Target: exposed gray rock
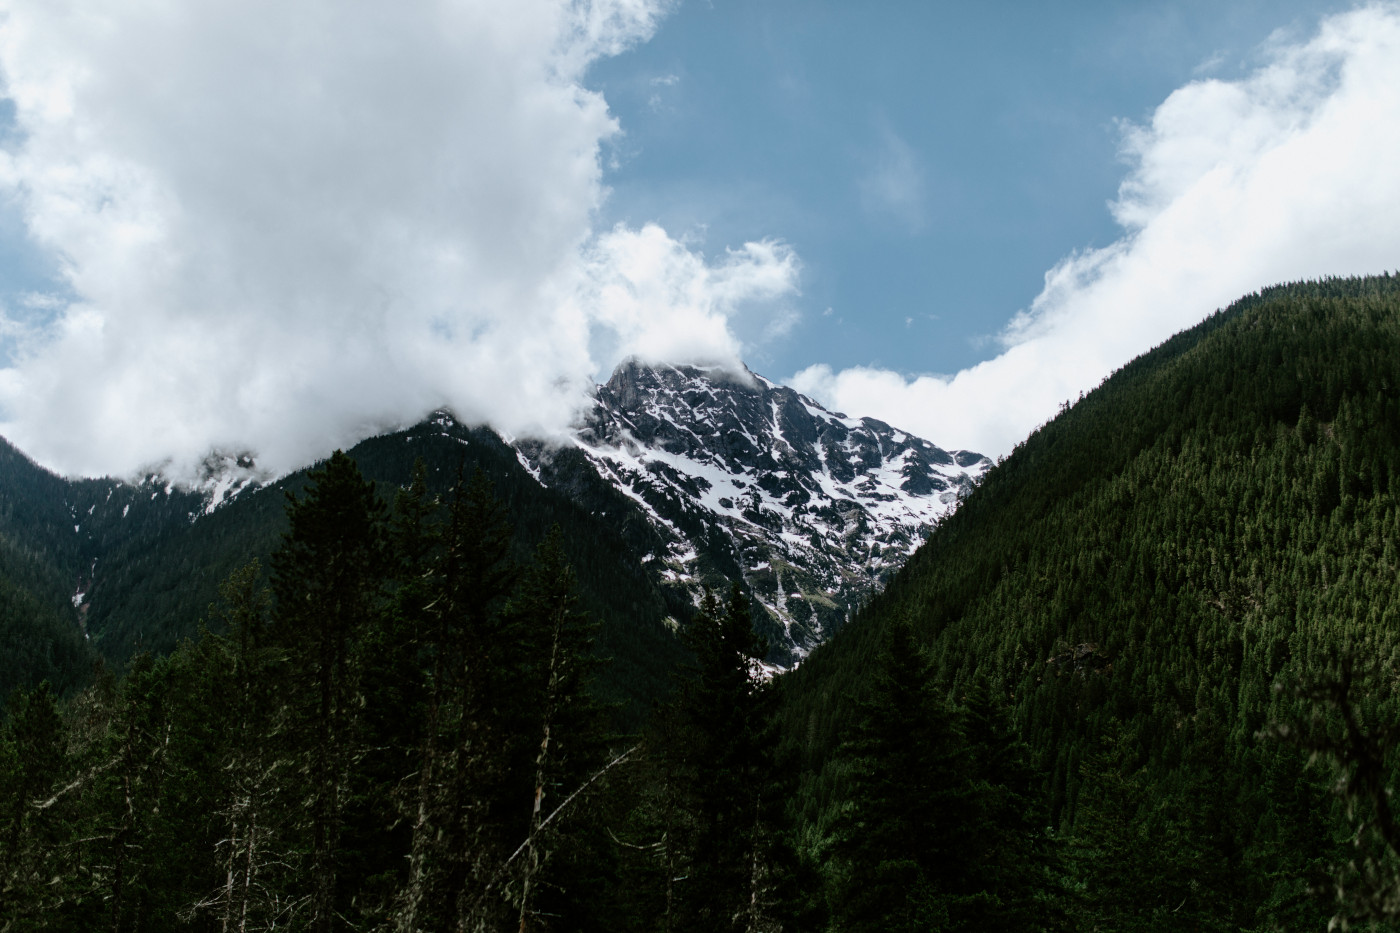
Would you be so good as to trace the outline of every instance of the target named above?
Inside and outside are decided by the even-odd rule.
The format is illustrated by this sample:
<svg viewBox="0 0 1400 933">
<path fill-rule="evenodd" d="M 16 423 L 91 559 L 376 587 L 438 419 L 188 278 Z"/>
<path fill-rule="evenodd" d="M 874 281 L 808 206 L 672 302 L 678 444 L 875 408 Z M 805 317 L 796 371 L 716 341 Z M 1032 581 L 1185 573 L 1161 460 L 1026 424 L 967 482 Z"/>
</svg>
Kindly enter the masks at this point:
<svg viewBox="0 0 1400 933">
<path fill-rule="evenodd" d="M 969 451 L 949 451 L 873 418 L 855 419 L 828 411 L 810 399 L 753 373 L 687 366 L 647 365 L 634 360 L 624 363 L 596 393 L 594 405 L 576 428 L 572 441 L 603 478 L 634 500 L 662 533 L 666 553 L 657 555 L 665 579 L 698 595 L 704 585 L 719 585 L 737 567 L 767 617 L 759 626 L 770 639 L 772 662 L 790 666 L 837 629 L 863 599 L 898 567 L 991 464 L 985 456 Z M 519 447 L 543 482 L 549 482 L 551 461 L 559 452 L 536 443 Z"/>
</svg>

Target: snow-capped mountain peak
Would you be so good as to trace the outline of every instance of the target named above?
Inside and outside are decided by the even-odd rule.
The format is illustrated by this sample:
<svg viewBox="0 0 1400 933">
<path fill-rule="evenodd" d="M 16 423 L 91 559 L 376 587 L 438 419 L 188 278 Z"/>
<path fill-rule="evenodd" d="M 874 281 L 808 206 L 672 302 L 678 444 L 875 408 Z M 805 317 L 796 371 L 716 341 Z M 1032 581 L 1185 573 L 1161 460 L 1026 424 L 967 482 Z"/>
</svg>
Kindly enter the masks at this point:
<svg viewBox="0 0 1400 933">
<path fill-rule="evenodd" d="M 737 568 L 770 618 L 766 627 L 777 661 L 793 664 L 844 621 L 857 602 L 903 561 L 991 463 L 985 456 L 967 451 L 950 451 L 872 418 L 854 418 L 828 411 L 809 398 L 751 372 L 689 366 L 649 365 L 630 359 L 596 390 L 595 402 L 571 437 L 601 476 L 640 505 L 668 542 L 662 573 L 674 583 L 698 589 Z M 526 446 L 524 456 L 547 483 L 549 450 Z"/>
</svg>

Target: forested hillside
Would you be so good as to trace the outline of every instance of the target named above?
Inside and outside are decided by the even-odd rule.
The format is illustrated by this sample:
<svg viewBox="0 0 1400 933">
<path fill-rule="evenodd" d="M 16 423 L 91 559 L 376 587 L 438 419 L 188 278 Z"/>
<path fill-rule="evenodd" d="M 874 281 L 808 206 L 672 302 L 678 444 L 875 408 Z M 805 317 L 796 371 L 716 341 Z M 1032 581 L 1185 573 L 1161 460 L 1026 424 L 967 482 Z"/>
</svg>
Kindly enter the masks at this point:
<svg viewBox="0 0 1400 933">
<path fill-rule="evenodd" d="M 674 666 L 675 650 L 653 652 L 649 672 L 676 692 L 643 734 L 618 735 L 619 710 L 607 700 L 621 685 L 613 669 L 626 663 L 600 651 L 610 621 L 586 613 L 564 526 L 557 522 L 527 556 L 516 552 L 521 526 L 480 471 L 433 494 L 423 460 L 388 507 L 349 457 L 337 451 L 287 503 L 287 527 L 266 567 L 251 561 L 227 577 L 206 617 L 210 627 L 162 657 L 138 653 L 120 679 L 109 674 L 64 701 L 46 684 L 12 694 L 0 734 L 0 929 L 110 930 L 613 930 L 770 928 L 798 902 L 768 732 L 768 697 L 757 672 L 765 647 L 754 634 L 747 599 L 736 587 L 723 606 L 708 596 L 683 626 L 691 663 Z M 635 651 L 651 647 L 634 631 Z"/>
<path fill-rule="evenodd" d="M 246 493 L 91 586 L 93 641 L 136 652 L 127 669 L 64 695 L 46 685 L 13 694 L 0 733 L 0 929 L 809 931 L 1322 931 L 1332 918 L 1388 930 L 1400 919 L 1400 825 L 1390 807 L 1400 720 L 1400 279 L 1387 276 L 1276 287 L 1246 298 L 1124 367 L 997 463 L 882 593 L 794 672 L 764 680 L 749 598 L 737 587 L 687 612 L 647 579 L 636 559 L 654 544 L 612 487 L 541 491 L 498 438 L 440 421 L 368 442 L 273 490 Z M 53 598 L 50 555 L 71 545 L 5 540 L 22 599 Z M 196 605 L 181 583 L 213 588 L 213 605 Z M 659 618 L 674 609 L 678 641 Z"/>
<path fill-rule="evenodd" d="M 83 631 L 86 611 L 75 597 L 90 582 L 95 559 L 109 544 L 112 531 L 123 538 L 148 532 L 152 516 L 158 522 L 168 510 L 168 496 L 147 497 L 147 488 L 94 480 L 67 481 L 40 468 L 5 441 L 0 438 L 0 695 L 7 694 L 11 687 L 46 680 L 59 689 L 67 691 L 86 681 L 97 658 Z M 138 516 L 112 529 L 92 515 L 101 504 L 104 518 L 111 513 L 123 519 L 135 502 Z"/>
<path fill-rule="evenodd" d="M 250 559 L 267 560 L 286 529 L 286 495 L 304 489 L 308 471 L 300 471 L 273 484 L 249 490 L 205 515 L 205 497 L 151 480 L 136 485 L 110 480 L 66 480 L 44 471 L 0 439 L 0 697 L 16 685 L 33 686 L 45 679 L 62 691 L 87 682 L 98 657 L 119 671 L 135 652 L 166 653 L 199 630 L 222 581 Z M 653 545 L 650 528 L 627 499 L 597 479 L 589 489 L 544 489 L 520 465 L 513 451 L 488 429 L 472 429 L 442 414 L 415 427 L 363 441 L 349 452 L 386 502 L 409 481 L 415 460 L 424 460 L 429 490 L 439 495 L 479 469 L 489 478 L 511 517 L 513 553 L 523 560 L 555 523 L 562 527 L 565 552 L 577 575 L 584 607 L 606 622 L 599 636 L 600 650 L 615 660 L 601 687 L 609 697 L 624 698 L 634 719 L 666 685 L 665 669 L 679 656 L 678 645 L 662 620 L 693 611 L 688 598 L 662 589 L 636 558 Z M 612 514 L 606 523 L 590 515 L 590 509 Z"/>
<path fill-rule="evenodd" d="M 852 754 L 850 742 L 867 729 L 877 672 L 912 663 L 944 715 L 982 690 L 1004 705 L 1028 746 L 1046 839 L 1060 848 L 1066 910 L 1084 929 L 1319 929 L 1334 905 L 1304 897 L 1340 856 L 1348 825 L 1323 789 L 1332 776 L 1323 764 L 1304 773 L 1305 753 L 1261 734 L 1271 722 L 1305 722 L 1308 710 L 1293 687 L 1326 682 L 1344 656 L 1379 665 L 1382 676 L 1358 701 L 1362 723 L 1392 722 L 1400 615 L 1400 279 L 1386 277 L 1279 286 L 1248 297 L 1129 364 L 1015 448 L 852 625 L 784 682 L 783 737 L 803 757 L 804 783 L 799 803 L 809 846 L 828 853 L 852 807 L 871 796 L 861 771 L 888 766 L 879 756 Z M 901 639 L 918 660 L 889 658 L 888 645 Z M 982 740 L 970 722 L 962 741 Z"/>
</svg>

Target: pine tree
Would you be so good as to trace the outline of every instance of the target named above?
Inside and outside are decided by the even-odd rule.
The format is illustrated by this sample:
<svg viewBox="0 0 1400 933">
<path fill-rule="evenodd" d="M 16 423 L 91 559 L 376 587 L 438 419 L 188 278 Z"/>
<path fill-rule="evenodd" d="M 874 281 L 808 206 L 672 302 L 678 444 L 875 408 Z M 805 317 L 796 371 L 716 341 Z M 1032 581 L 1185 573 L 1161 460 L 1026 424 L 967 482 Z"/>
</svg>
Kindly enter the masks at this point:
<svg viewBox="0 0 1400 933">
<path fill-rule="evenodd" d="M 958 894 L 959 900 L 951 909 L 952 929 L 1018 931 L 1037 931 L 1064 927 L 1065 915 L 1058 893 L 1059 851 L 1045 829 L 1049 818 L 1044 795 L 1045 775 L 1032 766 L 1029 748 L 1011 723 L 1005 706 L 998 702 L 986 677 L 978 676 L 963 698 L 963 729 L 967 746 L 969 793 L 967 846 L 961 854 L 965 886 Z"/>
<path fill-rule="evenodd" d="M 351 768 L 358 751 L 354 743 L 360 711 L 358 674 L 351 662 L 354 640 L 373 627 L 381 611 L 385 570 L 383 536 L 384 507 L 349 457 L 337 450 L 322 470 L 311 473 L 311 484 L 302 500 L 288 492 L 288 516 L 290 528 L 274 558 L 275 630 L 279 641 L 288 648 L 295 677 L 290 685 L 294 730 L 298 733 L 306 772 L 307 817 L 310 840 L 310 927 L 316 933 L 328 933 L 338 925 L 340 838 Z"/>
<path fill-rule="evenodd" d="M 518 574 L 511 559 L 511 529 L 487 478 L 478 471 L 468 483 L 458 476 L 444 527 L 437 527 L 422 504 L 422 490 L 412 486 L 400 504 L 396 534 L 409 571 L 399 589 L 399 612 L 419 630 L 428 677 L 423 699 L 425 721 L 416 756 L 416 775 L 407 809 L 411 828 L 407 873 L 394 900 L 393 928 L 404 933 L 422 928 L 473 930 L 498 924 L 504 907 L 498 892 L 508 837 L 498 823 L 512 756 L 525 730 L 508 725 L 515 704 L 507 699 L 519 686 L 521 651 L 504 610 Z"/>
<path fill-rule="evenodd" d="M 100 763 L 89 785 L 80 789 L 91 822 L 85 827 L 84 861 L 90 870 L 90 888 L 79 897 L 87 909 L 87 923 L 113 931 L 137 930 L 169 920 L 175 907 L 170 898 L 173 880 L 161 872 L 172 837 L 169 808 L 164 806 L 175 770 L 171 754 L 175 736 L 175 713 L 171 701 L 171 666 L 169 660 L 142 655 L 134 659 L 110 706 L 110 716 L 105 733 L 95 745 Z"/>
<path fill-rule="evenodd" d="M 209 634 L 181 651 L 191 682 L 182 705 L 197 707 L 192 714 L 203 717 L 209 745 L 201 775 L 215 830 L 213 870 L 217 883 L 186 910 L 186 920 L 206 917 L 222 931 L 243 933 L 271 929 L 295 915 L 295 885 L 291 879 L 302 865 L 291 840 L 292 814 L 300 809 L 296 772 L 296 750 L 289 745 L 284 702 L 276 686 L 289 676 L 286 651 L 268 639 L 272 594 L 263 581 L 260 563 L 255 560 L 236 571 L 220 586 L 220 600 L 210 607 L 210 622 L 221 634 Z"/>
<path fill-rule="evenodd" d="M 932 674 L 906 619 L 891 625 L 888 642 L 880 653 L 870 695 L 861 705 L 855 733 L 843 753 L 851 768 L 849 802 L 837 821 L 832 849 L 837 865 L 835 911 L 842 929 L 853 931 L 909 931 L 944 928 L 951 923 L 950 900 L 963 886 L 963 854 L 970 849 L 966 750 L 957 713 L 934 692 Z"/>
<path fill-rule="evenodd" d="M 56 814 L 49 798 L 66 772 L 65 729 L 54 695 L 46 681 L 31 692 L 16 690 L 6 705 L 6 720 L 0 732 L 0 833 L 0 927 L 35 925 L 42 911 L 49 906 L 60 840 L 64 834 L 61 812 Z"/>
<path fill-rule="evenodd" d="M 581 929 L 589 897 L 598 898 L 608 876 L 611 847 L 600 842 L 601 829 L 588 819 L 588 800 L 603 788 L 592 779 L 610 760 L 605 709 L 590 696 L 589 685 L 598 663 L 593 656 L 593 640 L 598 626 L 579 610 L 574 575 L 564 556 L 561 532 L 556 525 L 539 548 L 507 610 L 533 657 L 528 687 L 536 740 L 531 771 L 529 816 L 524 843 L 511 855 L 515 860 L 519 929 Z M 562 926 L 549 918 L 565 918 Z"/>
<path fill-rule="evenodd" d="M 1111 730 L 1100 739 L 1100 748 L 1081 765 L 1080 796 L 1067 856 L 1077 894 L 1075 910 L 1080 928 L 1091 931 L 1132 931 L 1157 929 L 1155 917 L 1175 906 L 1163 895 L 1159 860 L 1164 854 L 1151 837 L 1148 817 L 1151 803 L 1146 794 L 1146 772 L 1139 764 L 1136 742 L 1116 720 Z"/>
<path fill-rule="evenodd" d="M 666 752 L 676 760 L 675 773 L 690 826 L 685 885 L 677 892 L 675 929 L 760 931 L 775 928 L 773 913 L 777 880 L 770 875 L 770 851 L 782 843 L 781 802 L 772 791 L 774 772 L 770 738 L 766 733 L 770 715 L 770 690 L 762 681 L 760 663 L 767 647 L 753 630 L 748 597 L 735 584 L 722 610 L 709 592 L 683 637 L 695 656 L 695 667 L 680 688 L 677 703 L 677 729 Z"/>
<path fill-rule="evenodd" d="M 1400 916 L 1400 823 L 1394 808 L 1393 784 L 1400 733 L 1394 698 L 1379 690 L 1376 682 L 1391 681 L 1394 675 L 1373 662 L 1359 661 L 1350 647 L 1332 660 L 1329 672 L 1310 683 L 1297 685 L 1295 693 L 1312 708 L 1292 721 L 1271 724 L 1269 734 L 1329 763 L 1335 779 L 1331 789 L 1339 800 L 1351 829 L 1347 857 L 1332 865 L 1330 893 L 1334 894 L 1337 911 L 1328 927 L 1347 929 L 1353 923 L 1392 927 Z"/>
</svg>

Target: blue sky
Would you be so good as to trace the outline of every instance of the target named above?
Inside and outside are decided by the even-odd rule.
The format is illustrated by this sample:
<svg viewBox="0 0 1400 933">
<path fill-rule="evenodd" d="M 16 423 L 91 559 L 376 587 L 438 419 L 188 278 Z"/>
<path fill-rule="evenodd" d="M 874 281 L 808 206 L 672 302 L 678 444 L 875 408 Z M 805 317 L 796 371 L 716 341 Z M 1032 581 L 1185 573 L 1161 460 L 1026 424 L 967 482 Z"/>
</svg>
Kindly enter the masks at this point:
<svg viewBox="0 0 1400 933">
<path fill-rule="evenodd" d="M 1246 292 L 1281 281 L 1400 268 L 1400 2 L 934 3 L 837 4 L 780 0 L 404 0 L 205 0 L 193 5 L 112 4 L 103 0 L 0 0 L 0 435 L 63 473 L 134 475 L 154 465 L 188 479 L 211 451 L 250 453 L 276 474 L 442 406 L 511 435 L 563 439 L 593 387 L 624 357 L 751 367 L 847 414 L 875 416 L 945 446 L 999 455 L 1117 367 Z"/>
<path fill-rule="evenodd" d="M 1141 122 L 1176 88 L 1203 77 L 1233 77 L 1259 61 L 1259 47 L 1276 33 L 1298 37 L 1313 31 L 1322 15 L 1347 5 L 1312 2 L 885 3 L 733 2 L 684 2 L 647 44 L 593 66 L 586 83 L 604 92 L 625 133 L 612 147 L 605 217 L 635 225 L 652 219 L 712 250 L 767 236 L 791 243 L 803 261 L 799 320 L 781 340 L 750 333 L 750 365 L 776 378 L 819 361 L 838 367 L 872 365 L 907 372 L 952 373 L 996 354 L 995 335 L 1042 290 L 1045 272 L 1073 250 L 1107 245 L 1122 234 L 1107 208 L 1126 172 L 1119 154 L 1121 120 Z"/>
</svg>

